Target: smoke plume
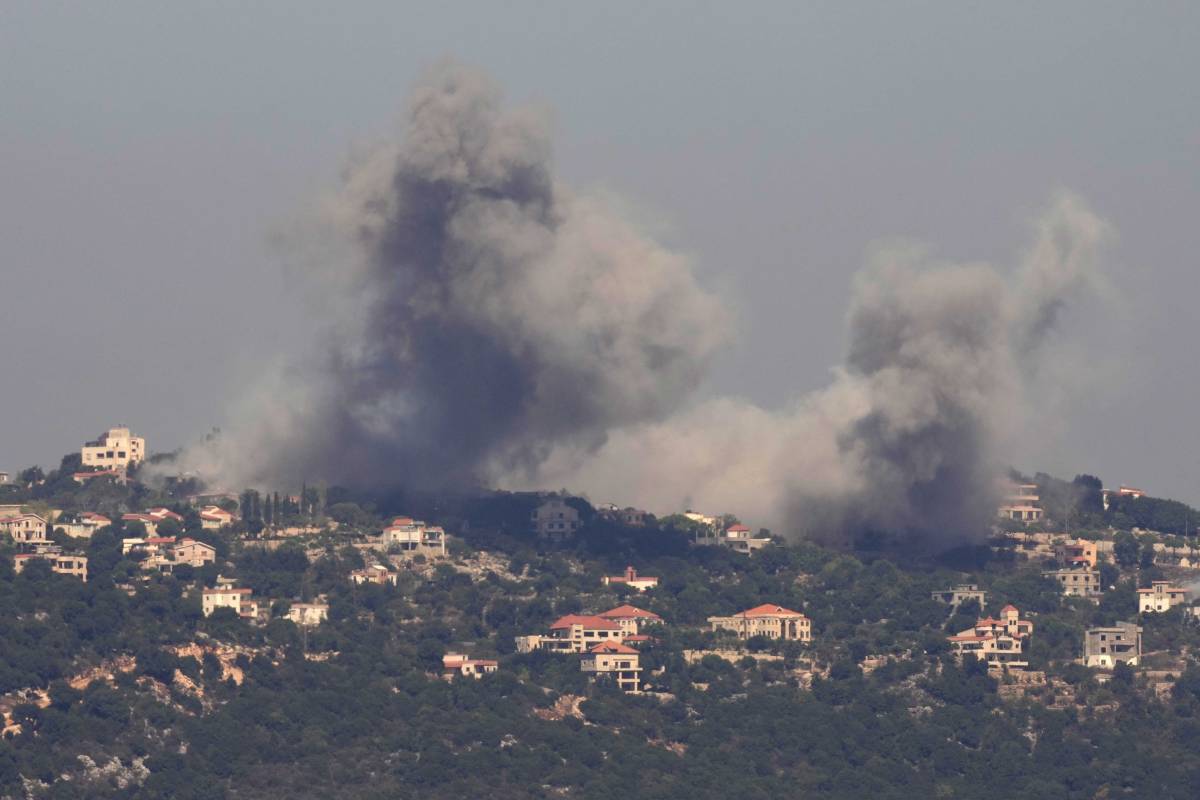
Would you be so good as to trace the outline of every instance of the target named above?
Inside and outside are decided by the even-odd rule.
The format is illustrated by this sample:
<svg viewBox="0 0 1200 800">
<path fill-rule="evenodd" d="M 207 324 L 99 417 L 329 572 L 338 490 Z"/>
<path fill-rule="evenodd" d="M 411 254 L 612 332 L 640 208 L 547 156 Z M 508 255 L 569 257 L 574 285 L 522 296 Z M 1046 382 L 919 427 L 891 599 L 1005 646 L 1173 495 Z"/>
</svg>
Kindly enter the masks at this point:
<svg viewBox="0 0 1200 800">
<path fill-rule="evenodd" d="M 317 366 L 289 371 L 250 402 L 220 446 L 191 451 L 188 463 L 225 483 L 386 482 L 440 486 L 481 483 L 510 487 L 569 487 L 596 497 L 670 513 L 689 505 L 826 542 L 843 543 L 873 532 L 933 547 L 969 539 L 985 531 L 995 512 L 1000 477 L 1028 415 L 1032 389 L 1044 375 L 1045 347 L 1063 309 L 1095 282 L 1096 255 L 1108 231 L 1075 195 L 1059 194 L 1035 226 L 1033 243 L 1014 269 L 938 263 L 913 247 L 881 251 L 854 280 L 845 358 L 828 388 L 774 411 L 734 398 L 699 400 L 693 396 L 730 327 L 720 304 L 699 286 L 684 258 L 659 246 L 600 198 L 574 193 L 554 179 L 545 123 L 533 112 L 505 109 L 496 88 L 484 75 L 455 65 L 442 65 L 414 91 L 401 138 L 356 160 L 327 216 L 352 244 L 352 256 L 319 262 L 330 289 L 331 342 Z"/>
<path fill-rule="evenodd" d="M 533 468 L 554 445 L 595 449 L 614 428 L 664 418 L 694 390 L 729 327 L 721 306 L 695 282 L 686 259 L 657 245 L 600 198 L 573 193 L 554 179 L 546 124 L 535 112 L 504 109 L 498 88 L 480 72 L 446 63 L 431 72 L 412 94 L 402 137 L 357 159 L 347 171 L 342 193 L 327 205 L 327 221 L 352 242 L 348 259 L 317 264 L 321 285 L 339 295 L 326 305 L 341 317 L 326 323 L 335 333 L 316 367 L 289 369 L 241 410 L 219 445 L 188 453 L 188 465 L 232 483 L 317 481 L 439 486 L 474 483 L 497 471 Z"/>
<path fill-rule="evenodd" d="M 999 480 L 1030 417 L 1034 391 L 1045 376 L 1044 345 L 1056 329 L 1060 312 L 1096 284 L 1097 252 L 1108 229 L 1075 195 L 1059 193 L 1035 226 L 1034 243 L 1013 272 L 986 265 L 938 264 L 911 247 L 883 251 L 855 278 L 845 361 L 828 388 L 799 400 L 789 409 L 771 412 L 739 400 L 721 398 L 704 402 L 669 420 L 618 432 L 603 448 L 584 457 L 565 447 L 543 462 L 534 480 L 580 487 L 655 509 L 674 510 L 687 503 L 714 510 L 731 510 L 754 522 L 830 544 L 847 544 L 869 534 L 920 547 L 939 548 L 976 539 L 987 531 L 1000 498 Z"/>
</svg>

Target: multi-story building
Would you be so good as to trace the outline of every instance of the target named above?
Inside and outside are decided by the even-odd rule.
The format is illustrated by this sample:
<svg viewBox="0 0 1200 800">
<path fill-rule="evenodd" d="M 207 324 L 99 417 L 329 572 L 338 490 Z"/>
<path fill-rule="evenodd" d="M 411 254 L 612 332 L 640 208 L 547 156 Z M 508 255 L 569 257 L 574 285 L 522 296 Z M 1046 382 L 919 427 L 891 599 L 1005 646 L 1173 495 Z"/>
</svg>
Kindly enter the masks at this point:
<svg viewBox="0 0 1200 800">
<path fill-rule="evenodd" d="M 1040 499 L 1037 484 L 1011 484 L 1004 502 L 998 510 L 999 517 L 1021 522 L 1037 522 L 1042 520 L 1044 512 L 1039 505 Z"/>
<path fill-rule="evenodd" d="M 214 588 L 205 588 L 202 592 L 202 610 L 205 617 L 211 616 L 215 611 L 221 608 L 229 608 L 237 615 L 244 618 L 253 618 L 258 616 L 258 602 L 252 599 L 252 590 L 248 588 L 237 588 L 227 585 L 219 585 Z"/>
<path fill-rule="evenodd" d="M 92 512 L 81 512 L 76 522 L 68 523 L 60 521 L 56 521 L 53 526 L 54 530 L 60 530 L 66 535 L 76 538 L 90 538 L 98 529 L 111 525 L 111 520 L 105 516 Z"/>
<path fill-rule="evenodd" d="M 48 561 L 51 569 L 54 573 L 80 578 L 81 582 L 87 582 L 87 570 L 88 560 L 86 556 L 60 553 L 51 551 L 40 553 L 25 553 L 15 555 L 13 563 L 15 573 L 21 573 L 30 561 L 35 559 Z"/>
<path fill-rule="evenodd" d="M 604 586 L 617 585 L 623 585 L 640 592 L 657 587 L 660 578 L 653 576 L 639 576 L 633 566 L 627 566 L 622 576 L 603 576 L 602 581 Z"/>
<path fill-rule="evenodd" d="M 580 528 L 582 524 L 579 511 L 559 497 L 553 497 L 544 502 L 535 509 L 531 516 L 532 528 L 539 536 L 549 538 L 562 538 L 572 534 Z"/>
<path fill-rule="evenodd" d="M 960 658 L 968 654 L 986 662 L 992 668 L 1024 669 L 1029 664 L 1024 657 L 1025 647 L 1032 634 L 1033 622 L 1020 619 L 1019 609 L 1012 605 L 1008 605 L 1001 612 L 1000 619 L 988 618 L 979 619 L 973 627 L 947 638 L 951 646 Z"/>
<path fill-rule="evenodd" d="M 182 516 L 163 507 L 151 508 L 143 513 L 130 513 L 122 515 L 122 522 L 141 523 L 149 536 L 156 536 L 158 526 L 166 520 L 170 520 L 182 525 L 184 520 Z"/>
<path fill-rule="evenodd" d="M 651 523 L 654 519 L 654 515 L 647 511 L 631 507 L 621 508 L 613 504 L 608 504 L 597 509 L 598 513 L 602 516 L 630 527 L 643 527 Z"/>
<path fill-rule="evenodd" d="M 757 636 L 764 636 L 768 638 L 810 642 L 812 638 L 811 621 L 804 614 L 773 604 L 764 604 L 728 617 L 709 617 L 708 621 L 713 631 L 727 631 L 735 633 L 740 639 L 748 639 Z"/>
<path fill-rule="evenodd" d="M 986 592 L 979 589 L 978 585 L 970 584 L 960 584 L 949 589 L 931 592 L 933 600 L 956 607 L 969 600 L 977 601 L 981 609 L 986 605 Z"/>
<path fill-rule="evenodd" d="M 1119 622 L 1112 626 L 1088 629 L 1085 634 L 1084 653 L 1084 664 L 1089 667 L 1113 668 L 1118 663 L 1125 663 L 1131 666 L 1138 665 L 1142 652 L 1142 627 L 1130 622 Z"/>
<path fill-rule="evenodd" d="M 391 524 L 383 529 L 382 540 L 390 549 L 397 549 L 407 555 L 421 555 L 432 558 L 438 558 L 446 556 L 446 534 L 441 527 L 428 525 L 424 522 L 407 517 L 396 517 Z"/>
<path fill-rule="evenodd" d="M 329 606 L 325 603 L 310 603 L 292 602 L 285 617 L 298 625 L 309 627 L 316 626 L 328 619 Z"/>
<path fill-rule="evenodd" d="M 371 565 L 362 569 L 351 571 L 349 575 L 351 582 L 357 585 L 369 584 L 397 586 L 398 578 L 397 574 L 380 565 Z"/>
<path fill-rule="evenodd" d="M 1100 574 L 1098 570 L 1080 566 L 1049 571 L 1042 573 L 1046 577 L 1054 578 L 1060 585 L 1062 592 L 1065 596 L 1085 597 L 1092 598 L 1097 597 L 1102 594 L 1103 590 L 1100 584 Z"/>
<path fill-rule="evenodd" d="M 11 516 L 0 517 L 0 531 L 6 532 L 10 536 L 14 543 L 27 544 L 45 542 L 47 538 L 47 520 L 39 514 L 31 513 L 22 513 Z"/>
<path fill-rule="evenodd" d="M 632 637 L 640 636 L 645 625 L 661 624 L 663 620 L 660 616 L 652 612 L 629 605 L 622 605 L 596 615 L 599 617 L 616 623 L 620 626 L 623 640 L 627 641 Z"/>
<path fill-rule="evenodd" d="M 473 678 L 477 680 L 482 678 L 484 674 L 495 673 L 498 669 L 498 661 L 485 659 L 472 659 L 463 654 L 453 653 L 448 653 L 443 656 L 443 677 L 450 680 L 459 675 Z"/>
<path fill-rule="evenodd" d="M 197 568 L 216 562 L 216 551 L 214 547 L 206 543 L 185 537 L 169 548 L 169 558 L 173 565 L 186 564 Z"/>
<path fill-rule="evenodd" d="M 1150 588 L 1141 588 L 1137 589 L 1140 613 L 1153 613 L 1164 612 L 1175 606 L 1185 603 L 1187 598 L 1186 590 L 1181 587 L 1171 586 L 1170 581 L 1153 581 Z"/>
<path fill-rule="evenodd" d="M 103 469 L 126 468 L 130 465 L 139 463 L 145 459 L 146 453 L 144 438 L 134 436 L 128 427 L 116 427 L 99 436 L 96 441 L 88 442 L 81 448 L 81 457 L 83 466 Z"/>
<path fill-rule="evenodd" d="M 604 676 L 612 679 L 623 692 L 634 693 L 641 691 L 641 677 L 640 654 L 636 649 L 614 641 L 597 644 L 588 649 L 581 660 L 581 671 L 592 674 L 597 677 Z"/>
<path fill-rule="evenodd" d="M 1095 570 L 1099 562 L 1099 547 L 1097 542 L 1081 539 L 1074 539 L 1058 543 L 1054 546 L 1056 562 L 1065 567 L 1084 567 Z"/>
<path fill-rule="evenodd" d="M 567 615 L 554 622 L 550 627 L 548 635 L 535 635 L 518 637 L 516 641 L 518 652 L 528 652 L 539 649 L 562 653 L 581 653 L 598 643 L 606 641 L 622 641 L 625 635 L 623 626 L 618 622 L 593 615 Z"/>
<path fill-rule="evenodd" d="M 699 532 L 693 542 L 697 546 L 722 546 L 741 554 L 749 554 L 770 544 L 770 538 L 763 536 L 755 536 L 749 527 L 739 523 L 731 525 L 722 532 L 712 528 Z"/>
</svg>

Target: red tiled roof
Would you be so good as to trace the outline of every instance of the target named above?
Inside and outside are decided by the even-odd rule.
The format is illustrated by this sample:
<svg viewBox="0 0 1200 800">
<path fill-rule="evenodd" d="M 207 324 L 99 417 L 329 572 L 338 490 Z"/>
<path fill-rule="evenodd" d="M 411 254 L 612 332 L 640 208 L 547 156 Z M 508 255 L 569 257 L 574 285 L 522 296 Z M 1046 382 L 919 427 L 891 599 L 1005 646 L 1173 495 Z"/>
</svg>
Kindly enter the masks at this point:
<svg viewBox="0 0 1200 800">
<path fill-rule="evenodd" d="M 248 595 L 252 593 L 252 589 L 248 588 L 205 588 L 202 594 L 226 594 L 231 593 L 244 594 Z"/>
<path fill-rule="evenodd" d="M 1162 592 L 1167 593 L 1183 593 L 1185 590 L 1181 587 L 1175 587 L 1167 586 L 1162 588 Z M 1157 591 L 1153 588 L 1140 588 L 1136 590 L 1139 593 L 1154 593 Z"/>
<path fill-rule="evenodd" d="M 1019 613 L 1019 609 L 1017 609 L 1013 604 L 1007 604 L 1001 611 L 1001 613 L 1005 613 L 1010 611 L 1014 611 Z"/>
<path fill-rule="evenodd" d="M 604 653 L 629 654 L 638 655 L 638 651 L 633 648 L 611 641 L 598 644 L 591 648 L 589 652 L 594 653 Z"/>
<path fill-rule="evenodd" d="M 599 616 L 571 615 L 566 615 L 555 622 L 550 626 L 550 630 L 567 629 L 574 625 L 579 625 L 590 629 L 619 630 L 620 626 L 618 624 Z"/>
<path fill-rule="evenodd" d="M 764 604 L 734 615 L 740 617 L 790 616 L 801 617 L 806 615 L 774 604 Z"/>
<path fill-rule="evenodd" d="M 654 613 L 626 604 L 617 607 L 601 613 L 598 616 L 609 619 L 646 619 L 661 620 L 660 616 Z"/>
<path fill-rule="evenodd" d="M 748 532 L 752 529 L 744 525 L 739 524 L 731 526 L 726 530 L 729 532 Z"/>
</svg>

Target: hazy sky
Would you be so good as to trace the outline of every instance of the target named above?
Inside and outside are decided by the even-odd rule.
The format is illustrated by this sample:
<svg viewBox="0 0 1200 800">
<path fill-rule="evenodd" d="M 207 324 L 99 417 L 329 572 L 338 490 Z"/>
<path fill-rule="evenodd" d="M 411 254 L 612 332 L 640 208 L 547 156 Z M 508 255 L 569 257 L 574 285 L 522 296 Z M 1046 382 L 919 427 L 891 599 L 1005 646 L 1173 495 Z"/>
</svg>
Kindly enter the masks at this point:
<svg viewBox="0 0 1200 800">
<path fill-rule="evenodd" d="M 292 3 L 6 3 L 0 6 L 0 345 L 0 470 L 48 464 L 113 423 L 126 422 L 148 437 L 150 450 L 172 449 L 218 424 L 240 384 L 279 352 L 298 351 L 317 322 L 292 287 L 271 233 L 287 227 L 318 193 L 334 186 L 349 151 L 395 131 L 408 87 L 428 64 L 448 55 L 491 71 L 514 101 L 542 104 L 555 114 L 558 171 L 570 183 L 613 190 L 630 199 L 665 241 L 693 255 L 706 282 L 721 291 L 739 318 L 739 342 L 721 358 L 709 389 L 773 405 L 826 384 L 841 355 L 850 278 L 872 246 L 899 238 L 925 241 L 948 259 L 1013 263 L 1028 240 L 1027 224 L 1059 186 L 1078 191 L 1118 232 L 1108 258 L 1115 292 L 1107 308 L 1068 320 L 1077 339 L 1092 342 L 1093 364 L 1064 368 L 1064 381 L 1085 381 L 1073 414 L 1048 426 L 1057 435 L 1028 442 L 1025 467 L 1071 476 L 1081 471 L 1197 502 L 1200 430 L 1192 420 L 1200 378 L 1196 363 L 1200 182 L 1200 5 L 1193 3 L 602 3 Z"/>
</svg>

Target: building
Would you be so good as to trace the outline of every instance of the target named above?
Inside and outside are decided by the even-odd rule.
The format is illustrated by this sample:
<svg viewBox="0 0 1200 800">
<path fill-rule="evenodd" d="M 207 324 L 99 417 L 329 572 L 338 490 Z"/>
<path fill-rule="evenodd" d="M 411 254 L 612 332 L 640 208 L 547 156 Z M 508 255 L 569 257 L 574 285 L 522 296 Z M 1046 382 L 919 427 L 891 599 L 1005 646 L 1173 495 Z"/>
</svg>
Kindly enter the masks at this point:
<svg viewBox="0 0 1200 800">
<path fill-rule="evenodd" d="M 1081 539 L 1073 539 L 1057 543 L 1054 548 L 1056 561 L 1064 567 L 1084 567 L 1095 570 L 1099 562 L 1099 549 L 1098 542 Z"/>
<path fill-rule="evenodd" d="M 1116 490 L 1102 490 L 1102 498 L 1104 510 L 1108 510 L 1112 497 L 1129 497 L 1133 499 L 1141 499 L 1146 493 L 1142 490 L 1132 487 L 1122 485 Z"/>
<path fill-rule="evenodd" d="M 811 621 L 804 614 L 771 604 L 765 604 L 728 617 L 709 617 L 708 621 L 713 631 L 727 631 L 735 633 L 741 639 L 748 639 L 757 636 L 764 636 L 768 638 L 808 642 L 812 640 Z"/>
<path fill-rule="evenodd" d="M 0 471 L 0 485 L 4 485 L 11 482 L 11 476 L 9 472 L 4 471 Z"/>
<path fill-rule="evenodd" d="M 437 526 L 428 526 L 425 522 L 406 517 L 396 517 L 391 524 L 383 529 L 382 540 L 390 550 L 394 548 L 407 555 L 421 555 L 432 558 L 446 557 L 446 535 L 443 529 Z"/>
<path fill-rule="evenodd" d="M 550 627 L 549 634 L 517 637 L 517 652 L 530 652 L 537 649 L 563 653 L 583 653 L 595 644 L 607 641 L 623 641 L 625 628 L 618 622 L 593 615 L 567 615 L 554 622 Z"/>
<path fill-rule="evenodd" d="M 956 607 L 969 600 L 977 601 L 981 609 L 986 605 L 986 592 L 980 589 L 976 584 L 960 584 L 949 589 L 931 592 L 931 596 L 933 600 Z"/>
<path fill-rule="evenodd" d="M 142 524 L 149 536 L 156 536 L 158 525 L 165 521 L 170 520 L 181 525 L 184 521 L 182 516 L 163 507 L 151 508 L 143 513 L 130 513 L 122 515 L 122 522 L 137 522 Z"/>
<path fill-rule="evenodd" d="M 205 617 L 211 616 L 215 611 L 221 608 L 229 608 L 237 615 L 244 618 L 256 618 L 258 614 L 258 602 L 252 599 L 252 590 L 248 588 L 236 588 L 218 581 L 218 587 L 202 589 L 202 610 Z"/>
<path fill-rule="evenodd" d="M 81 448 L 81 457 L 83 466 L 103 469 L 126 468 L 130 465 L 135 465 L 143 461 L 146 455 L 145 442 L 143 438 L 134 436 L 128 427 L 115 427 L 100 435 L 96 441 L 88 442 Z"/>
<path fill-rule="evenodd" d="M 76 522 L 68 523 L 56 521 L 53 526 L 56 531 L 61 531 L 66 535 L 76 538 L 90 538 L 98 529 L 111 525 L 111 520 L 105 516 L 92 512 L 81 512 Z"/>
<path fill-rule="evenodd" d="M 1060 584 L 1062 592 L 1065 596 L 1094 598 L 1102 594 L 1103 590 L 1100 584 L 1100 571 L 1083 566 L 1055 570 L 1044 572 L 1043 576 L 1055 579 Z"/>
<path fill-rule="evenodd" d="M 718 527 L 719 520 L 715 517 L 708 515 L 689 509 L 684 512 L 683 516 L 692 522 L 715 529 Z"/>
<path fill-rule="evenodd" d="M 372 565 L 359 570 L 354 570 L 349 573 L 350 581 L 357 585 L 369 584 L 397 586 L 398 574 L 391 572 L 385 567 L 378 565 Z"/>
<path fill-rule="evenodd" d="M 324 603 L 305 603 L 295 602 L 290 604 L 286 617 L 297 625 L 309 627 L 318 625 L 328 619 L 329 606 Z"/>
<path fill-rule="evenodd" d="M 565 502 L 564 498 L 554 497 L 539 505 L 532 514 L 531 519 L 533 529 L 540 537 L 555 538 L 562 538 L 576 532 L 581 526 L 581 518 L 577 509 Z"/>
<path fill-rule="evenodd" d="M 95 479 L 106 478 L 112 479 L 115 483 L 122 484 L 127 483 L 127 478 L 124 469 L 108 469 L 104 470 L 84 471 L 73 473 L 72 478 L 76 483 L 83 484 Z"/>
<path fill-rule="evenodd" d="M 655 518 L 650 512 L 632 507 L 621 508 L 613 504 L 608 504 L 597 509 L 599 514 L 607 519 L 610 519 L 628 527 L 643 527 L 653 522 Z"/>
<path fill-rule="evenodd" d="M 754 536 L 750 528 L 741 524 L 733 524 L 723 532 L 712 531 L 698 533 L 693 543 L 700 546 L 723 546 L 741 554 L 749 554 L 770 544 L 770 538 L 763 536 Z"/>
<path fill-rule="evenodd" d="M 1186 602 L 1186 591 L 1181 587 L 1171 586 L 1169 581 L 1154 581 L 1150 588 L 1141 588 L 1137 589 L 1140 613 L 1153 613 L 1164 612 L 1175 606 Z"/>
<path fill-rule="evenodd" d="M 87 556 L 66 554 L 59 552 L 47 552 L 43 553 L 30 553 L 18 554 L 13 557 L 14 571 L 18 574 L 22 572 L 30 560 L 36 559 L 48 561 L 51 569 L 54 573 L 77 577 L 83 582 L 87 583 L 87 567 L 88 561 Z"/>
<path fill-rule="evenodd" d="M 1044 513 L 1038 504 L 1040 500 L 1037 484 L 1010 484 L 1004 503 L 1000 507 L 998 513 L 1001 518 L 1027 523 L 1041 521 Z"/>
<path fill-rule="evenodd" d="M 169 558 L 173 565 L 186 564 L 197 568 L 216 562 L 216 551 L 214 547 L 206 543 L 190 538 L 183 538 L 169 548 Z"/>
<path fill-rule="evenodd" d="M 617 623 L 621 628 L 623 641 L 640 635 L 644 626 L 663 623 L 662 618 L 655 613 L 641 609 L 631 605 L 622 605 L 613 609 L 600 613 L 598 617 Z"/>
<path fill-rule="evenodd" d="M 14 543 L 23 544 L 42 542 L 47 541 L 47 520 L 39 514 L 31 513 L 22 513 L 11 516 L 0 517 L 0 530 L 8 534 Z"/>
<path fill-rule="evenodd" d="M 597 677 L 605 676 L 615 681 L 619 689 L 626 692 L 635 693 L 641 691 L 641 677 L 640 654 L 636 649 L 617 642 L 605 642 L 591 646 L 581 659 L 581 671 Z"/>
<path fill-rule="evenodd" d="M 1021 619 L 1016 606 L 1008 605 L 1001 611 L 1000 619 L 986 618 L 979 619 L 973 627 L 948 638 L 950 645 L 960 659 L 968 654 L 986 662 L 990 668 L 1024 669 L 1028 664 L 1024 657 L 1025 647 L 1032 634 L 1033 622 Z"/>
<path fill-rule="evenodd" d="M 482 678 L 484 674 L 495 673 L 498 669 L 498 660 L 472 659 L 465 655 L 456 653 L 448 653 L 443 656 L 443 677 L 450 680 L 459 675 L 473 678 L 477 680 Z"/>
<path fill-rule="evenodd" d="M 640 576 L 632 566 L 627 566 L 622 576 L 603 576 L 602 581 L 604 586 L 617 585 L 623 585 L 640 592 L 655 588 L 659 582 L 659 578 L 652 576 Z"/>
<path fill-rule="evenodd" d="M 1142 627 L 1130 622 L 1118 622 L 1114 626 L 1093 628 L 1086 631 L 1084 647 L 1084 662 L 1086 666 L 1110 669 L 1120 662 L 1136 667 L 1142 654 Z"/>
<path fill-rule="evenodd" d="M 209 505 L 202 508 L 199 513 L 202 528 L 206 530 L 217 530 L 223 527 L 233 524 L 238 518 L 232 513 L 215 505 Z"/>
</svg>

